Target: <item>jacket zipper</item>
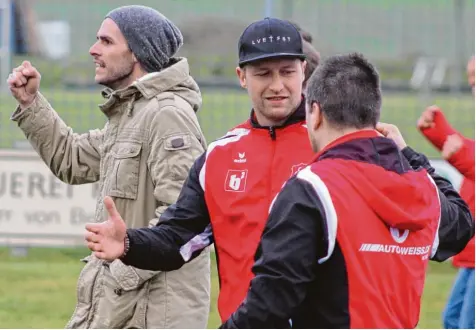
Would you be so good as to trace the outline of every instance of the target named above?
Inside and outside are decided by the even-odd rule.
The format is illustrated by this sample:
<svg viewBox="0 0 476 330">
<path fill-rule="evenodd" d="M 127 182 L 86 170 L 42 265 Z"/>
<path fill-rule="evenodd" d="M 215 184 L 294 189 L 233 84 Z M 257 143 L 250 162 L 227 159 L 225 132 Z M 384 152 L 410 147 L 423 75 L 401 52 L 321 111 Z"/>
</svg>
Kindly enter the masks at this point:
<svg viewBox="0 0 476 330">
<path fill-rule="evenodd" d="M 271 126 L 270 126 L 268 130 L 271 138 L 272 140 L 271 161 L 269 165 L 269 176 L 267 177 L 272 178 L 273 172 L 274 167 L 275 169 L 275 156 L 277 145 L 276 136 L 276 132 L 275 127 Z M 273 193 L 273 180 L 269 178 L 268 196 L 268 209 L 275 196 Z"/>
<path fill-rule="evenodd" d="M 269 129 L 268 130 L 271 138 L 274 142 L 276 139 L 276 132 L 274 127 L 273 126 L 269 126 Z"/>
</svg>

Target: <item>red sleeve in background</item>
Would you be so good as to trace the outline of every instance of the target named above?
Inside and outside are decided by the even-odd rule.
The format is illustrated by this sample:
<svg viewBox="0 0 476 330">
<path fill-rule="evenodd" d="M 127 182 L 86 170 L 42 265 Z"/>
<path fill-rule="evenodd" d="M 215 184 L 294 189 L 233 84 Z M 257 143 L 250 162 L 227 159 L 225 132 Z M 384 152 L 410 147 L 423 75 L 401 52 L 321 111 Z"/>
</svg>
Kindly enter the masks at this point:
<svg viewBox="0 0 476 330">
<path fill-rule="evenodd" d="M 448 123 L 442 111 L 439 110 L 434 113 L 434 127 L 426 128 L 421 130 L 422 133 L 440 152 L 448 136 L 456 133 L 460 134 Z"/>
<path fill-rule="evenodd" d="M 463 147 L 462 147 L 447 160 L 453 166 L 466 178 L 474 182 L 475 180 L 475 144 L 474 140 L 466 139 L 465 138 Z"/>
<path fill-rule="evenodd" d="M 446 140 L 449 135 L 457 134 L 463 138 L 464 143 L 463 147 L 454 154 L 447 161 L 453 166 L 465 177 L 473 181 L 475 180 L 475 141 L 467 138 L 463 136 L 452 127 L 447 120 L 441 110 L 437 110 L 434 114 L 434 126 L 429 128 L 423 129 L 421 131 L 424 136 L 440 151 L 441 151 Z"/>
</svg>

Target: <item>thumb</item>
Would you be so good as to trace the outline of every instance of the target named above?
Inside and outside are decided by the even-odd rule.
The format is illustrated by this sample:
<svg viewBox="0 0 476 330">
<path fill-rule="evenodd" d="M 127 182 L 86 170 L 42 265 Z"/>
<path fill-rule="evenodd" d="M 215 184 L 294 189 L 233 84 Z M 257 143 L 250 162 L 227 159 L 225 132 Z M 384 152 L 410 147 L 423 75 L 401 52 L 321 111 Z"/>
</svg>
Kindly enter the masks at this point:
<svg viewBox="0 0 476 330">
<path fill-rule="evenodd" d="M 122 221 L 122 220 L 121 216 L 117 210 L 114 202 L 112 198 L 108 196 L 107 195 L 104 199 L 104 204 L 110 217 L 112 221 L 116 221 L 118 220 Z"/>
<path fill-rule="evenodd" d="M 30 65 L 31 66 L 25 66 L 21 72 L 25 77 L 30 78 L 39 78 L 40 76 L 39 71 L 38 73 L 37 69 Z"/>
<path fill-rule="evenodd" d="M 22 64 L 23 67 L 26 68 L 31 68 L 32 66 L 30 61 L 23 61 Z"/>
</svg>

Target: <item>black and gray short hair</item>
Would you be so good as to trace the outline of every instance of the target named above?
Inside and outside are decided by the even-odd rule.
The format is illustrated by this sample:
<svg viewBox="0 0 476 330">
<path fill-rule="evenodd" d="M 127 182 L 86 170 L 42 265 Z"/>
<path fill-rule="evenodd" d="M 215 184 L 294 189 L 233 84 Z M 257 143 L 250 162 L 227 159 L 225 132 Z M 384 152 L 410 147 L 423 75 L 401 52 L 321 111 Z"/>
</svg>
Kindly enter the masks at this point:
<svg viewBox="0 0 476 330">
<path fill-rule="evenodd" d="M 350 127 L 360 129 L 367 127 L 375 127 L 380 118 L 381 100 L 381 92 L 379 75 L 376 69 L 362 54 L 356 53 L 333 56 L 327 59 L 317 67 L 307 84 L 306 97 L 306 101 L 310 110 L 313 103 L 317 103 L 326 119 L 335 127 L 340 128 Z"/>
</svg>

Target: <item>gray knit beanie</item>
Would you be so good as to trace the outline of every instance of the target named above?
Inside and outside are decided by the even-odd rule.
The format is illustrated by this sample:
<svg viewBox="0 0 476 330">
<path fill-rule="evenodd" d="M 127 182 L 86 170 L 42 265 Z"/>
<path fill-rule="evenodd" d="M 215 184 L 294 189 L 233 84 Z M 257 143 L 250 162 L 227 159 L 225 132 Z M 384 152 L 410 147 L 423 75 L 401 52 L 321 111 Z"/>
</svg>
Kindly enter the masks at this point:
<svg viewBox="0 0 476 330">
<path fill-rule="evenodd" d="M 130 5 L 117 8 L 108 13 L 105 18 L 110 18 L 116 23 L 127 41 L 131 50 L 146 72 L 154 72 L 159 71 L 165 67 L 169 61 L 176 53 L 183 44 L 183 37 L 179 29 L 168 19 L 163 15 L 154 9 L 149 7 L 136 5 Z"/>
</svg>

